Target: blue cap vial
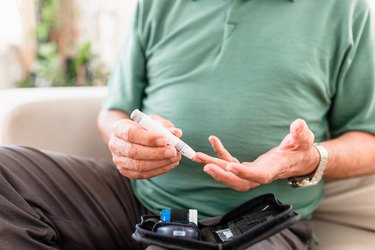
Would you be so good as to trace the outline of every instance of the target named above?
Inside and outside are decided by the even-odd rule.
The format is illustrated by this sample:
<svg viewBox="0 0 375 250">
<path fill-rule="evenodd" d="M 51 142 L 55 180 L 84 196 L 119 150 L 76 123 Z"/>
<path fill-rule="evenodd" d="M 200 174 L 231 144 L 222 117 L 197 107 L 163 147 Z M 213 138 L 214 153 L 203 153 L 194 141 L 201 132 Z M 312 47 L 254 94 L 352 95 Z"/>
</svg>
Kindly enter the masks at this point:
<svg viewBox="0 0 375 250">
<path fill-rule="evenodd" d="M 170 222 L 171 216 L 171 210 L 169 209 L 163 209 L 161 212 L 161 221 L 166 222 Z"/>
</svg>

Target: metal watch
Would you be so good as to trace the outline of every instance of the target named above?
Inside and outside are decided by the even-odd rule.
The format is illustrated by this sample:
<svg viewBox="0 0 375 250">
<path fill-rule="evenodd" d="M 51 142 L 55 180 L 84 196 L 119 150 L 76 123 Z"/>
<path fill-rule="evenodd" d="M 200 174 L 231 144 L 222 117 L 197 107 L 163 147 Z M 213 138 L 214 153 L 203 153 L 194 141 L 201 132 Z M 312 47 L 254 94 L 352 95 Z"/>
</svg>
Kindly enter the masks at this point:
<svg viewBox="0 0 375 250">
<path fill-rule="evenodd" d="M 315 185 L 320 182 L 322 178 L 328 163 L 328 159 L 329 155 L 328 152 L 325 147 L 324 147 L 318 143 L 314 143 L 315 148 L 317 149 L 320 155 L 320 161 L 318 166 L 315 172 L 311 175 L 307 177 L 302 179 L 296 178 L 288 178 L 288 184 L 292 186 L 293 187 L 305 187 Z"/>
</svg>

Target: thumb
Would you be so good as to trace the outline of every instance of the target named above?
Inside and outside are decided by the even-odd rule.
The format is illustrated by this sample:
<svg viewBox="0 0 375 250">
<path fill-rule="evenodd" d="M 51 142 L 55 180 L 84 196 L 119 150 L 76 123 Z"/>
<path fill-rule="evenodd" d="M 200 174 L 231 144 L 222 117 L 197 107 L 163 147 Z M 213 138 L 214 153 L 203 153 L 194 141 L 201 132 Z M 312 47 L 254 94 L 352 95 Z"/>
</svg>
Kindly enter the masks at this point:
<svg viewBox="0 0 375 250">
<path fill-rule="evenodd" d="M 309 147 L 313 144 L 314 140 L 314 135 L 310 129 L 308 127 L 305 121 L 301 119 L 297 119 L 291 124 L 290 128 L 290 132 L 291 138 L 293 142 L 297 148 L 305 148 Z"/>
<path fill-rule="evenodd" d="M 308 127 L 305 121 L 301 119 L 296 119 L 290 126 L 290 133 L 284 138 L 279 147 L 282 149 L 304 149 L 312 145 L 314 141 L 314 136 L 310 129 Z"/>
</svg>

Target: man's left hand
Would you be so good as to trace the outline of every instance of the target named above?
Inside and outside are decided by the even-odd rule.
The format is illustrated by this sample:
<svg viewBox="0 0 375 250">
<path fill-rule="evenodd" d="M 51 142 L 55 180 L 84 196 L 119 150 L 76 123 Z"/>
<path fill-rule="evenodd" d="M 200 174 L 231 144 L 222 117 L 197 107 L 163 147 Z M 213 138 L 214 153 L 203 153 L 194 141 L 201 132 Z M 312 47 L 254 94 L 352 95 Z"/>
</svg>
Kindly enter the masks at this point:
<svg viewBox="0 0 375 250">
<path fill-rule="evenodd" d="M 252 162 L 240 162 L 229 153 L 217 137 L 211 136 L 209 140 L 214 150 L 217 154 L 218 158 L 212 157 L 200 152 L 195 156 L 194 160 L 204 165 L 204 171 L 220 182 L 238 191 L 244 192 L 254 188 L 260 185 L 266 184 L 278 179 L 308 175 L 314 171 L 318 165 L 320 156 L 314 145 L 314 136 L 304 120 L 298 119 L 290 125 L 290 133 L 282 140 L 281 144 L 262 155 Z"/>
</svg>

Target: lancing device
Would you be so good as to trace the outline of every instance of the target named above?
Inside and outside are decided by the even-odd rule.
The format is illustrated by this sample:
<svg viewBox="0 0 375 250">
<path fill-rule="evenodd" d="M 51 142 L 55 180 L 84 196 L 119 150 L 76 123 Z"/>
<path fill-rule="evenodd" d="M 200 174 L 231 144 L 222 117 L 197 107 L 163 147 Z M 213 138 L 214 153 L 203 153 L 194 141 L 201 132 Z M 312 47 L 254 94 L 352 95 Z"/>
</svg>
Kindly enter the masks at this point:
<svg viewBox="0 0 375 250">
<path fill-rule="evenodd" d="M 144 128 L 150 131 L 156 132 L 160 133 L 165 136 L 167 140 L 170 145 L 176 148 L 176 150 L 186 157 L 190 159 L 193 159 L 196 153 L 194 150 L 181 140 L 170 132 L 165 128 L 152 119 L 147 115 L 137 109 L 136 109 L 131 113 L 130 118 L 141 125 Z"/>
</svg>

